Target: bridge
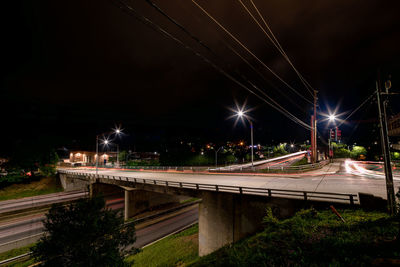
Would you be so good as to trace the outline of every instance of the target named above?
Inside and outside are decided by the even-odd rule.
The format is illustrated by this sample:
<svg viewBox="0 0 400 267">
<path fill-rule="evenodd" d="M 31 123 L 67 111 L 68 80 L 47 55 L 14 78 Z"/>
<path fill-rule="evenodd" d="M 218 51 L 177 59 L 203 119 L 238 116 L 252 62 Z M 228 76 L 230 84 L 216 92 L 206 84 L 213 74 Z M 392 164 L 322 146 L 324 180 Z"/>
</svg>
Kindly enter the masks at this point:
<svg viewBox="0 0 400 267">
<path fill-rule="evenodd" d="M 199 206 L 199 255 L 202 256 L 212 252 L 227 244 L 234 242 L 258 230 L 267 207 L 271 207 L 282 217 L 288 216 L 304 206 L 305 202 L 315 205 L 334 202 L 338 205 L 356 205 L 360 204 L 359 192 L 385 197 L 384 181 L 375 179 L 366 180 L 357 176 L 340 173 L 340 168 L 336 167 L 336 172 L 328 171 L 336 166 L 326 166 L 322 170 L 305 174 L 278 175 L 221 173 L 195 173 L 156 171 L 130 171 L 114 169 L 102 169 L 96 177 L 95 169 L 59 169 L 59 175 L 64 187 L 70 189 L 89 187 L 92 196 L 101 193 L 105 194 L 116 192 L 123 194 L 125 198 L 125 218 L 127 219 L 149 208 L 166 203 L 178 202 L 180 196 L 189 196 L 203 199 Z"/>
</svg>

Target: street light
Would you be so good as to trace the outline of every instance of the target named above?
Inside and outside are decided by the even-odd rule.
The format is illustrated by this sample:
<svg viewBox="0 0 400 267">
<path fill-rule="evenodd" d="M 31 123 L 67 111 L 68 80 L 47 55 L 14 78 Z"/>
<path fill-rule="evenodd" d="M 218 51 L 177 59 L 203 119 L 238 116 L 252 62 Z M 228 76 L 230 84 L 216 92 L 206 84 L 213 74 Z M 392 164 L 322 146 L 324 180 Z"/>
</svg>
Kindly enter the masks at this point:
<svg viewBox="0 0 400 267">
<path fill-rule="evenodd" d="M 252 169 L 254 166 L 254 153 L 253 136 L 253 124 L 250 116 L 246 115 L 246 111 L 240 110 L 238 110 L 236 114 L 238 117 L 239 118 L 243 121 L 243 117 L 244 118 L 249 122 L 251 131 L 251 157 Z"/>
<path fill-rule="evenodd" d="M 122 132 L 122 130 L 118 127 L 115 128 L 111 131 L 106 133 L 96 135 L 96 176 L 98 176 L 98 172 L 99 156 L 99 136 L 104 136 L 104 138 L 102 141 L 104 146 L 107 146 L 112 143 L 111 142 L 109 138 L 113 135 L 115 135 L 119 136 Z M 117 144 L 117 164 L 119 167 L 119 160 L 118 156 L 119 152 L 118 150 L 119 148 Z M 109 134 L 109 136 L 107 139 L 104 135 Z"/>
<path fill-rule="evenodd" d="M 214 149 L 215 153 L 215 166 L 217 169 L 217 155 L 220 150 L 223 149 L 223 146 L 222 146 L 217 150 Z"/>
<path fill-rule="evenodd" d="M 332 132 L 333 128 L 330 128 L 329 131 L 328 148 L 329 152 L 329 156 L 330 160 L 332 160 L 333 154 L 333 152 L 331 147 L 332 139 L 331 141 L 332 137 Z M 329 122 L 335 123 L 335 122 L 337 118 L 335 114 L 331 114 L 328 116 Z"/>
</svg>

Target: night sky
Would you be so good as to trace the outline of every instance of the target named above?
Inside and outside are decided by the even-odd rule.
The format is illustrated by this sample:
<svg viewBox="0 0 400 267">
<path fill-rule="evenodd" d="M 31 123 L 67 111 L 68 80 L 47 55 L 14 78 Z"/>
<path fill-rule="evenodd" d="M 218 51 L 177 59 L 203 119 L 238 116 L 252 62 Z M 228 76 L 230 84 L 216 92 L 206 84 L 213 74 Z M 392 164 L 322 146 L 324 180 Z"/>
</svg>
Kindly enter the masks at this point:
<svg viewBox="0 0 400 267">
<path fill-rule="evenodd" d="M 240 124 L 233 128 L 234 120 L 227 120 L 236 102 L 255 108 L 250 114 L 254 119 L 255 143 L 302 142 L 309 138 L 309 131 L 297 125 L 219 73 L 211 66 L 181 46 L 145 25 L 118 7 L 118 1 L 98 0 L 44 1 L 10 1 L 8 8 L 2 8 L 2 65 L 0 90 L 1 108 L 1 124 L 0 154 L 9 155 L 18 144 L 43 141 L 58 147 L 94 149 L 95 135 L 107 131 L 116 124 L 121 124 L 127 134 L 124 146 L 144 151 L 158 149 L 180 139 L 195 140 L 202 142 L 224 142 L 230 140 L 249 139 L 249 128 Z M 319 93 L 320 112 L 327 112 L 328 105 L 332 110 L 339 105 L 338 112 L 350 112 L 373 92 L 379 68 L 383 79 L 391 75 L 394 90 L 400 91 L 400 26 L 398 1 L 370 0 L 310 1 L 278 0 L 266 1 L 254 0 L 294 65 Z M 234 75 L 245 76 L 297 117 L 309 124 L 312 106 L 294 94 L 238 45 L 189 0 L 155 1 L 157 5 L 218 54 L 217 57 L 191 39 L 143 0 L 136 0 L 127 3 L 194 49 Z M 303 95 L 312 100 L 290 66 L 247 14 L 238 1 L 230 0 L 217 1 L 197 0 L 200 4 L 226 27 L 266 64 Z M 372 102 L 367 104 L 343 126 L 343 135 L 350 142 L 368 142 L 376 137 L 377 106 Z M 227 47 L 234 46 L 263 76 L 263 80 Z M 389 115 L 400 112 L 399 97 L 395 95 L 390 102 Z M 320 123 L 320 132 L 327 139 L 326 123 Z"/>
</svg>

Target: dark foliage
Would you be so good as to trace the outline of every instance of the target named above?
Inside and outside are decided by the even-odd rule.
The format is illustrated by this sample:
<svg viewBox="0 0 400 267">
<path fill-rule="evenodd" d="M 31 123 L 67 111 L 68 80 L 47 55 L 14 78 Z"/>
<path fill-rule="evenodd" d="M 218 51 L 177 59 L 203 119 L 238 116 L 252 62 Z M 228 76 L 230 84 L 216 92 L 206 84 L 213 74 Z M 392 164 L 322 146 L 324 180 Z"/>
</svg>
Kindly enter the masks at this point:
<svg viewBox="0 0 400 267">
<path fill-rule="evenodd" d="M 48 214 L 44 223 L 46 234 L 32 250 L 36 260 L 41 262 L 42 266 L 125 266 L 123 254 L 125 248 L 136 240 L 135 233 L 135 229 L 133 224 L 124 225 L 123 217 L 117 211 L 113 211 L 105 208 L 105 203 L 104 199 L 100 197 L 81 200 L 73 204 L 67 206 L 57 205 L 53 205 Z"/>
<path fill-rule="evenodd" d="M 374 262 L 382 260 L 398 261 L 400 257 L 399 251 L 400 245 L 396 237 L 399 225 L 395 218 L 379 212 L 369 212 L 349 210 L 340 211 L 342 216 L 346 219 L 346 223 L 341 222 L 331 211 L 317 211 L 312 209 L 298 212 L 294 217 L 282 221 L 275 218 L 270 209 L 263 221 L 265 229 L 259 233 L 230 246 L 225 247 L 203 258 L 189 266 L 315 266 L 371 266 Z"/>
</svg>

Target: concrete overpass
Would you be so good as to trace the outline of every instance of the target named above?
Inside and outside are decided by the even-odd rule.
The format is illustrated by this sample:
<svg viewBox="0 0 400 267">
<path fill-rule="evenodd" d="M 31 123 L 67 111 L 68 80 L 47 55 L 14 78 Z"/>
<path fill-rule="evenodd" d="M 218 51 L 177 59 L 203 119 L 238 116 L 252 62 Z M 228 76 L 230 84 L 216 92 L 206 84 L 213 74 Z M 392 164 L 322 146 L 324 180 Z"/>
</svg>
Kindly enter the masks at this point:
<svg viewBox="0 0 400 267">
<path fill-rule="evenodd" d="M 324 202 L 335 202 L 339 204 L 359 204 L 358 192 L 375 193 L 381 190 L 376 183 L 369 184 L 365 183 L 360 188 L 360 181 L 350 181 L 344 182 L 347 176 L 339 178 L 328 172 L 323 176 L 319 173 L 311 173 L 307 176 L 295 175 L 257 175 L 219 174 L 163 172 L 147 172 L 112 170 L 101 170 L 96 177 L 94 169 L 80 169 L 76 170 L 60 169 L 59 172 L 62 183 L 66 188 L 73 189 L 77 187 L 89 187 L 92 196 L 98 193 L 106 194 L 117 191 L 123 192 L 125 199 L 125 218 L 127 219 L 143 210 L 167 203 L 179 201 L 179 196 L 189 196 L 201 198 L 202 202 L 199 207 L 199 256 L 210 253 L 227 244 L 237 241 L 259 229 L 266 207 L 271 207 L 281 217 L 289 216 L 304 205 L 305 201 L 314 205 Z M 382 195 L 386 188 L 382 184 Z M 327 175 L 332 175 L 326 180 Z"/>
</svg>

